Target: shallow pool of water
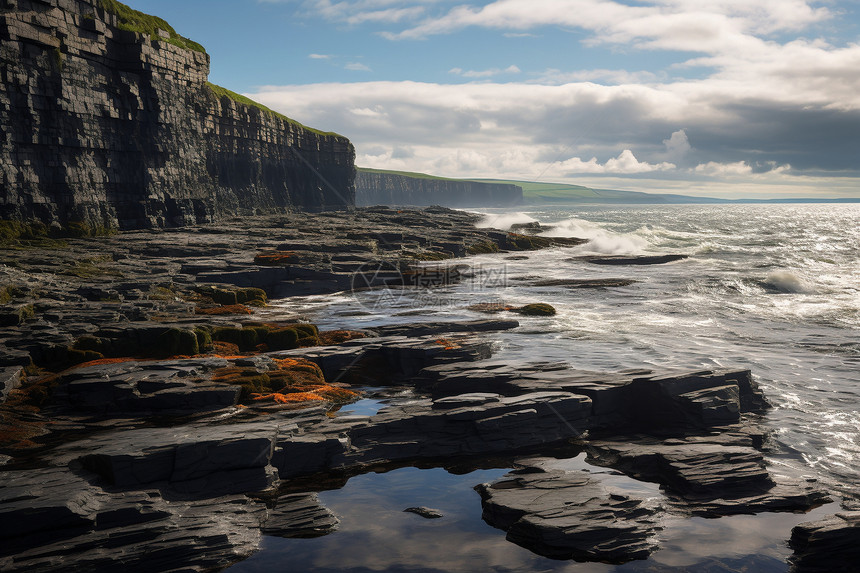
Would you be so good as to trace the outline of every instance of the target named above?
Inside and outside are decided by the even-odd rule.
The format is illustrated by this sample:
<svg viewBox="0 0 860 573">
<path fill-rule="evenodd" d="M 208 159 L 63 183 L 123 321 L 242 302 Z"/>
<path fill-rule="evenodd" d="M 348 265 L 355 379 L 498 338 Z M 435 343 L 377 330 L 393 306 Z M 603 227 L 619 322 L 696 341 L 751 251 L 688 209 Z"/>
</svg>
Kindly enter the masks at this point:
<svg viewBox="0 0 860 573">
<path fill-rule="evenodd" d="M 342 489 L 320 493 L 320 500 L 342 520 L 338 531 L 316 539 L 287 539 L 265 537 L 260 552 L 229 569 L 230 573 L 288 571 L 341 572 L 381 572 L 554 571 L 584 573 L 601 572 L 690 571 L 745 571 L 787 572 L 791 552 L 786 543 L 794 525 L 838 511 L 835 503 L 804 514 L 767 513 L 754 516 L 744 515 L 713 519 L 668 516 L 658 537 L 661 548 L 647 560 L 618 565 L 549 560 L 505 540 L 505 533 L 482 522 L 480 497 L 473 489 L 478 483 L 496 481 L 510 468 L 480 470 L 456 476 L 440 468 L 429 469 L 403 468 L 379 474 L 372 473 L 353 477 Z M 587 470 L 609 487 L 643 497 L 663 497 L 656 485 L 640 482 L 612 470 L 588 465 L 583 455 L 564 460 L 553 460 L 547 467 L 569 470 Z M 402 510 L 420 505 L 441 511 L 444 517 L 430 520 Z"/>
</svg>

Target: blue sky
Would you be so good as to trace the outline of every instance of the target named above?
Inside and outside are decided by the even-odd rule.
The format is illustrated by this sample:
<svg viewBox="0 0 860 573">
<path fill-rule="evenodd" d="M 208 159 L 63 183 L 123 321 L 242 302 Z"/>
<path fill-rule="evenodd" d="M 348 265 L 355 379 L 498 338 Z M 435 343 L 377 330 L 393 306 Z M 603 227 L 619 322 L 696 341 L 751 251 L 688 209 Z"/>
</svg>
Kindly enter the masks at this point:
<svg viewBox="0 0 860 573">
<path fill-rule="evenodd" d="M 211 81 L 247 95 L 305 124 L 347 135 L 356 146 L 358 166 L 428 172 L 453 177 L 484 177 L 566 182 L 596 187 L 731 197 L 860 196 L 860 2 L 788 0 L 508 0 L 473 2 L 466 0 L 181 0 L 128 0 L 131 7 L 165 18 L 182 34 L 203 44 L 212 57 Z"/>
</svg>

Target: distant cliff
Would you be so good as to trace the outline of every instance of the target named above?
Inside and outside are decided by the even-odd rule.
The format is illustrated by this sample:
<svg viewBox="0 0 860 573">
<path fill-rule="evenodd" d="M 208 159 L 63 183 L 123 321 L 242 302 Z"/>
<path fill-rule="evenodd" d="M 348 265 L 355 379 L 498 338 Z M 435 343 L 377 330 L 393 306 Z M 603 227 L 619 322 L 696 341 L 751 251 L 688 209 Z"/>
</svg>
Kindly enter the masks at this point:
<svg viewBox="0 0 860 573">
<path fill-rule="evenodd" d="M 521 187 L 514 185 L 437 178 L 382 171 L 359 169 L 356 175 L 356 204 L 361 206 L 374 205 L 403 205 L 416 206 L 439 205 L 451 207 L 472 207 L 489 206 L 498 207 L 518 205 L 523 202 L 523 191 Z"/>
<path fill-rule="evenodd" d="M 345 137 L 310 129 L 207 82 L 210 59 L 201 46 L 177 34 L 165 21 L 133 10 L 114 0 L 0 0 L 0 219 L 38 219 L 50 224 L 80 221 L 99 226 L 126 228 L 179 225 L 210 220 L 229 215 L 294 209 L 315 210 L 347 207 L 354 204 L 354 148 Z"/>
</svg>

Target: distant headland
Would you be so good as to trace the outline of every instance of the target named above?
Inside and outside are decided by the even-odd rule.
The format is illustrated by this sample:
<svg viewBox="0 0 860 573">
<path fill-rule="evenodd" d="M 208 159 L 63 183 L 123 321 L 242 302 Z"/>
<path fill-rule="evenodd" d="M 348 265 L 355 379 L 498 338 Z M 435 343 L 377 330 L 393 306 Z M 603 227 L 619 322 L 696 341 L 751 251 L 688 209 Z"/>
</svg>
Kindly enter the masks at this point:
<svg viewBox="0 0 860 573">
<path fill-rule="evenodd" d="M 720 204 L 743 203 L 860 203 L 860 198 L 832 198 L 728 199 L 677 194 L 655 193 L 591 188 L 573 184 L 495 179 L 462 179 L 442 177 L 421 173 L 364 168 L 358 167 L 356 182 L 356 204 L 361 205 L 385 204 L 420 205 L 438 204 L 450 207 L 499 207 L 523 205 L 578 204 Z"/>
</svg>

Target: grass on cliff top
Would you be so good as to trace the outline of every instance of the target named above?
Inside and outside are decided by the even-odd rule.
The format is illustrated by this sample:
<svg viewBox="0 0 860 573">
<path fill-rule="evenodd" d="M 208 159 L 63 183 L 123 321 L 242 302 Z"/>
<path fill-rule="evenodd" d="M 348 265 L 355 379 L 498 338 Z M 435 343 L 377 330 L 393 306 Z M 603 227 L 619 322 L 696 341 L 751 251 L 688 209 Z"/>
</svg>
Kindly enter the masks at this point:
<svg viewBox="0 0 860 573">
<path fill-rule="evenodd" d="M 256 101 L 223 87 L 207 82 L 206 84 L 211 91 L 219 98 L 226 97 L 238 103 L 248 106 L 257 108 L 268 114 L 281 119 L 318 135 L 328 136 L 343 137 L 335 132 L 324 132 L 304 125 L 297 121 L 275 111 Z"/>
<path fill-rule="evenodd" d="M 378 169 L 357 167 L 357 171 L 361 172 L 398 175 L 418 179 L 450 181 L 472 181 L 472 180 L 449 178 L 414 172 L 399 171 Z"/>
<path fill-rule="evenodd" d="M 153 40 L 164 41 L 185 49 L 205 53 L 205 48 L 200 44 L 178 34 L 166 21 L 161 18 L 140 12 L 116 0 L 99 0 L 99 4 L 106 12 L 116 15 L 119 20 L 119 29 L 149 35 Z M 163 38 L 158 35 L 158 29 L 169 32 L 169 38 Z"/>
</svg>

